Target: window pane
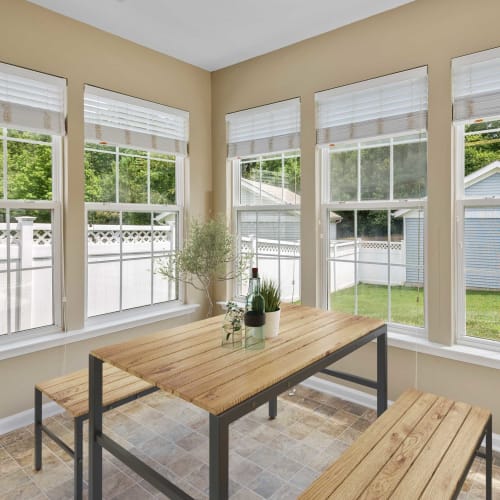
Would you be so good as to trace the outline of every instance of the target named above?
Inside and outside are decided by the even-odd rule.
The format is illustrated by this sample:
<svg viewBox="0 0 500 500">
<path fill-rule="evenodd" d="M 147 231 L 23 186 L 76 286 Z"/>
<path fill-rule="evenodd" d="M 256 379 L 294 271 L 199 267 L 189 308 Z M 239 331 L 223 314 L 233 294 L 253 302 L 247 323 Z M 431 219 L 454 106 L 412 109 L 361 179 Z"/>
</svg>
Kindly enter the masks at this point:
<svg viewBox="0 0 500 500">
<path fill-rule="evenodd" d="M 88 271 L 87 286 L 88 290 L 87 301 L 88 317 L 112 312 L 120 310 L 120 255 L 121 251 L 120 236 L 120 217 L 118 212 L 88 211 Z"/>
<path fill-rule="evenodd" d="M 240 243 L 240 252 L 244 254 L 252 254 L 254 263 L 258 266 L 260 276 L 275 280 L 280 287 L 282 300 L 293 301 L 299 300 L 300 294 L 300 275 L 299 271 L 300 255 L 300 212 L 293 210 L 278 211 L 239 211 L 238 216 L 238 223 Z M 241 279 L 239 286 L 239 293 L 246 294 L 246 279 Z"/>
<path fill-rule="evenodd" d="M 7 217 L 7 212 L 3 211 L 0 224 L 3 236 L 0 240 L 0 258 L 4 264 L 0 267 L 1 278 L 0 293 L 2 304 L 9 304 L 9 315 L 2 320 L 1 333 L 14 332 L 54 324 L 52 278 L 53 269 L 52 250 L 52 235 L 53 229 L 51 221 L 52 217 L 50 210 L 11 210 Z M 10 238 L 8 238 L 6 220 L 10 220 Z M 6 259 L 8 249 L 10 258 Z"/>
<path fill-rule="evenodd" d="M 147 171 L 147 159 L 143 157 L 124 156 L 121 154 L 119 164 L 119 203 L 148 203 L 147 188 L 148 184 Z"/>
<path fill-rule="evenodd" d="M 330 305 L 332 309 L 336 311 L 362 315 L 377 318 L 387 322 L 388 300 L 388 289 L 387 285 L 362 282 L 331 292 L 330 297 Z M 360 267 L 369 267 L 372 269 L 362 271 L 361 274 L 379 277 L 381 282 L 387 283 L 387 267 L 369 264 L 360 264 Z M 349 265 L 354 267 L 354 264 Z"/>
<path fill-rule="evenodd" d="M 500 208 L 494 207 L 485 207 L 483 208 L 469 208 L 465 209 L 464 228 L 465 291 L 466 299 L 466 335 L 496 340 L 500 340 Z"/>
<path fill-rule="evenodd" d="M 116 157 L 115 153 L 105 153 L 86 150 L 85 155 L 85 202 L 116 202 Z"/>
<path fill-rule="evenodd" d="M 386 200 L 390 199 L 390 184 L 389 180 L 390 174 L 390 147 L 385 146 L 381 147 L 362 148 L 361 152 L 361 200 Z"/>
<path fill-rule="evenodd" d="M 492 121 L 475 124 L 470 124 L 465 127 L 466 136 L 465 134 L 464 180 L 465 196 L 500 196 L 499 180 L 500 174 L 494 173 L 484 182 L 473 177 L 468 178 L 469 175 L 491 165 L 494 162 L 500 160 L 500 130 L 492 131 L 490 130 L 500 129 L 500 121 Z"/>
<path fill-rule="evenodd" d="M 49 145 L 32 144 L 10 140 L 7 143 L 7 177 L 8 199 L 31 200 L 52 200 L 52 147 Z"/>
<path fill-rule="evenodd" d="M 284 164 L 284 203 L 300 204 L 301 180 L 300 157 L 285 157 Z"/>
<path fill-rule="evenodd" d="M 153 243 L 154 265 L 153 269 L 157 269 L 161 265 L 166 265 L 167 261 L 172 253 L 177 249 L 178 227 L 178 217 L 176 213 L 172 212 L 154 213 L 153 222 L 153 229 L 154 233 Z M 175 280 L 170 280 L 155 272 L 153 276 L 153 302 L 156 303 L 177 299 L 177 284 Z"/>
<path fill-rule="evenodd" d="M 137 212 L 124 212 L 122 215 L 122 251 L 123 255 L 122 270 L 122 308 L 125 309 L 147 305 L 152 303 L 151 295 L 152 285 L 152 253 L 153 249 L 152 238 L 151 213 Z"/>
<path fill-rule="evenodd" d="M 355 211 L 329 211 L 328 217 L 329 219 L 329 227 L 330 241 L 346 241 L 353 242 L 355 239 Z"/>
<path fill-rule="evenodd" d="M 339 151 L 333 150 L 330 156 L 330 197 L 331 201 L 350 201 L 357 200 L 358 173 L 358 151 L 357 149 L 348 151 Z"/>
<path fill-rule="evenodd" d="M 426 178 L 427 156 L 427 143 L 423 141 L 413 143 L 394 145 L 394 199 L 404 199 L 421 198 L 426 196 Z"/>
<path fill-rule="evenodd" d="M 379 241 L 388 241 L 388 211 L 384 210 L 359 210 L 357 213 L 357 237 L 366 240 L 371 239 Z"/>
<path fill-rule="evenodd" d="M 240 197 L 241 205 L 254 205 L 260 203 L 261 196 L 260 181 L 260 161 L 241 161 L 241 174 Z"/>
<path fill-rule="evenodd" d="M 151 199 L 151 203 L 156 204 L 176 204 L 175 178 L 175 162 L 171 162 L 155 160 L 150 160 L 150 179 Z"/>
<path fill-rule="evenodd" d="M 419 327 L 424 327 L 424 293 L 423 286 L 410 286 L 409 282 L 404 282 L 405 276 L 417 276 L 423 272 L 423 268 L 415 269 L 401 267 L 391 266 L 391 322 L 405 325 L 409 325 Z M 398 284 L 402 282 L 406 284 Z"/>
<path fill-rule="evenodd" d="M 300 157 L 298 153 L 290 154 L 279 153 L 257 157 L 251 157 L 244 159 L 240 162 L 240 204 L 245 205 L 255 205 L 260 204 L 265 205 L 300 204 Z"/>
</svg>

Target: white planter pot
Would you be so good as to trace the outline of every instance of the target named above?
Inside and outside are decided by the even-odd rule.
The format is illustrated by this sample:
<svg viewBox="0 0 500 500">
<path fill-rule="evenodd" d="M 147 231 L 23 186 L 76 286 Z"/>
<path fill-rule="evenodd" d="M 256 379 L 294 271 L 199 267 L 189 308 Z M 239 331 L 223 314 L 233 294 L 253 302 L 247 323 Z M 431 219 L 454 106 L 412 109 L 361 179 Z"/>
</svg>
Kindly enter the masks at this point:
<svg viewBox="0 0 500 500">
<path fill-rule="evenodd" d="M 264 334 L 265 338 L 273 338 L 278 336 L 279 330 L 280 314 L 280 310 L 272 312 L 266 312 L 266 321 L 263 327 Z"/>
</svg>

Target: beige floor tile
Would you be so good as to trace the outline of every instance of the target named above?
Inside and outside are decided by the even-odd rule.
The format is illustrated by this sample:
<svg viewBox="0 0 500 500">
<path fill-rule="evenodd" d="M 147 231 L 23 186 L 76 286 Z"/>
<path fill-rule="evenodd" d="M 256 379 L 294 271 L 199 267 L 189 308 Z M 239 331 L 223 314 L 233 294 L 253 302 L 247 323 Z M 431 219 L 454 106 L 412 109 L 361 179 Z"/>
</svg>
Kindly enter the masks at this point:
<svg viewBox="0 0 500 500">
<path fill-rule="evenodd" d="M 267 498 L 274 500 L 294 499 L 364 431 L 376 417 L 375 411 L 299 385 L 294 396 L 284 395 L 278 402 L 278 418 L 268 421 L 268 406 L 264 406 L 230 425 L 230 499 L 251 500 Z M 106 413 L 104 421 L 106 432 L 134 454 L 196 498 L 208 499 L 208 414 L 179 399 L 158 392 Z M 39 472 L 32 471 L 33 453 L 33 438 L 32 425 L 0 437 L 0 500 L 45 499 L 58 500 L 72 497 L 73 479 L 72 459 L 47 437 L 43 438 L 43 469 Z M 123 500 L 166 498 L 117 459 L 104 451 L 104 499 Z M 459 498 L 466 500 L 484 498 L 484 460 L 475 460 Z M 72 446 L 73 434 L 73 421 L 68 415 L 60 414 L 46 420 L 54 431 L 66 439 Z M 500 454 L 495 454 L 494 481 L 494 498 L 500 498 Z M 88 444 L 85 436 L 84 453 L 84 477 L 87 478 L 87 458 Z M 84 498 L 88 494 L 85 486 Z"/>
</svg>

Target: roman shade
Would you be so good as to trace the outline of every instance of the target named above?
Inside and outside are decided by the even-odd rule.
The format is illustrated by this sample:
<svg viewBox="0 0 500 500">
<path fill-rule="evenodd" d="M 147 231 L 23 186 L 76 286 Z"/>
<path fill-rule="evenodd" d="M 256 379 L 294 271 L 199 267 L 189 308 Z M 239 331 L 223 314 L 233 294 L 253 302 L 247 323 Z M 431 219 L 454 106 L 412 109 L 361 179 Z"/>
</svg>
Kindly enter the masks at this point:
<svg viewBox="0 0 500 500">
<path fill-rule="evenodd" d="M 414 131 L 419 132 L 427 128 L 427 67 L 414 69 L 332 89 L 315 94 L 316 104 L 316 139 L 318 145 L 350 141 Z"/>
<path fill-rule="evenodd" d="M 478 53 L 453 59 L 452 64 L 453 86 L 453 121 L 464 121 L 480 119 L 486 117 L 500 116 L 500 47 Z"/>
<path fill-rule="evenodd" d="M 84 101 L 85 131 L 86 140 L 171 154 L 188 155 L 189 113 L 178 109 L 136 98 L 86 85 Z"/>
<path fill-rule="evenodd" d="M 0 62 L 0 126 L 9 128 L 25 130 L 52 135 L 65 135 L 65 98 L 66 80 L 61 78 L 6 64 Z"/>
<path fill-rule="evenodd" d="M 226 115 L 227 133 L 227 157 L 230 158 L 277 152 L 296 149 L 300 148 L 300 99 L 296 98 L 262 106 Z"/>
</svg>

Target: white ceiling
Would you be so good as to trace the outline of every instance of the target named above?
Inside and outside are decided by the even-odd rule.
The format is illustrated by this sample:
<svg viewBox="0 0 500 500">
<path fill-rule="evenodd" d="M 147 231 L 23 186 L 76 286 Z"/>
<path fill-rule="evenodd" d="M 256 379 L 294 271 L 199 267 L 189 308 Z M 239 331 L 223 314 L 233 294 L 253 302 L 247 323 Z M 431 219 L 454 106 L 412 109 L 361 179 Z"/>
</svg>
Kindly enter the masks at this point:
<svg viewBox="0 0 500 500">
<path fill-rule="evenodd" d="M 303 40 L 410 2 L 415 0 L 28 0 L 41 6 L 155 50 L 208 70 L 213 71 Z"/>
</svg>

